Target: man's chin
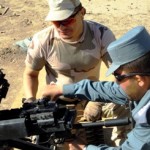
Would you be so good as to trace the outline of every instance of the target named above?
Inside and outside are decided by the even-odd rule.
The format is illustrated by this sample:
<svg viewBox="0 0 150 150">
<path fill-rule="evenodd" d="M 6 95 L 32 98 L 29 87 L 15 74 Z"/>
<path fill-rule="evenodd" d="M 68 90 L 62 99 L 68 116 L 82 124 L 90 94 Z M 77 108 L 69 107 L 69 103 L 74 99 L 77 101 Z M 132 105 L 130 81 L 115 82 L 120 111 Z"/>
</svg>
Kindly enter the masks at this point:
<svg viewBox="0 0 150 150">
<path fill-rule="evenodd" d="M 69 40 L 72 39 L 72 36 L 68 35 L 66 35 L 62 34 L 64 35 L 60 34 L 60 37 L 65 40 Z"/>
</svg>

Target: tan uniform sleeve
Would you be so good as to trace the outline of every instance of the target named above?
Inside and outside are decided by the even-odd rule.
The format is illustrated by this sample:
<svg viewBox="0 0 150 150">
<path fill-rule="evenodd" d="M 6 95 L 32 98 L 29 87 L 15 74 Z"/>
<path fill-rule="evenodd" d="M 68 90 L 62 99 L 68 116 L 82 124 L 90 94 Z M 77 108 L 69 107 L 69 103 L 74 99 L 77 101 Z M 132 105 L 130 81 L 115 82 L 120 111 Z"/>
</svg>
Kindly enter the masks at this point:
<svg viewBox="0 0 150 150">
<path fill-rule="evenodd" d="M 33 69 L 34 70 L 38 71 L 42 69 L 45 64 L 44 56 L 43 55 L 42 51 L 42 47 L 39 40 L 38 40 L 37 36 L 34 36 L 31 43 L 30 44 L 28 48 L 27 56 L 26 57 L 25 62 L 26 66 L 27 66 Z"/>
<path fill-rule="evenodd" d="M 109 67 L 112 61 L 108 53 L 107 52 L 107 48 L 109 44 L 115 40 L 117 39 L 115 37 L 111 30 L 107 29 L 107 31 L 106 29 L 102 37 L 102 49 L 101 53 L 102 59 L 106 66 Z"/>
</svg>

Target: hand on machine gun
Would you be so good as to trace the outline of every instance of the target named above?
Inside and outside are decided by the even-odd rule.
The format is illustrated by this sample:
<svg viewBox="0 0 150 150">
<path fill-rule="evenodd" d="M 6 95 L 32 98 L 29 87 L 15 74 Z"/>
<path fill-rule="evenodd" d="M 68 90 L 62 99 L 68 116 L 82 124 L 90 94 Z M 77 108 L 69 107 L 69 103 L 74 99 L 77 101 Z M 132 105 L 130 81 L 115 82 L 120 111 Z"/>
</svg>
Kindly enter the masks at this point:
<svg viewBox="0 0 150 150">
<path fill-rule="evenodd" d="M 43 91 L 42 96 L 45 97 L 51 97 L 52 102 L 53 101 L 57 101 L 55 100 L 59 99 L 57 98 L 63 94 L 63 91 L 62 93 L 63 89 L 62 85 L 58 85 L 54 83 L 48 85 L 46 85 L 44 90 Z"/>
</svg>

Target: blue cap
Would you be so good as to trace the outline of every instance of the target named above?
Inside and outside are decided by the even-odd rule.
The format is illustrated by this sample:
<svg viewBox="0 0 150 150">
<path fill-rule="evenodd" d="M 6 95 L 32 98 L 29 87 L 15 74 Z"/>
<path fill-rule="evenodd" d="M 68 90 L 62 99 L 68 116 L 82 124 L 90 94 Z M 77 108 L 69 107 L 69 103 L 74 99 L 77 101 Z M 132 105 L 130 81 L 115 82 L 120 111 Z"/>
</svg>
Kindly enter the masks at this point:
<svg viewBox="0 0 150 150">
<path fill-rule="evenodd" d="M 141 57 L 147 53 L 150 52 L 150 36 L 148 32 L 147 31 L 144 26 L 138 26 L 130 30 L 120 38 L 117 40 L 111 43 L 108 47 L 108 52 L 112 60 L 112 64 L 108 70 L 106 74 L 106 76 L 108 76 L 114 72 L 121 66 L 125 64 L 133 61 Z"/>
</svg>

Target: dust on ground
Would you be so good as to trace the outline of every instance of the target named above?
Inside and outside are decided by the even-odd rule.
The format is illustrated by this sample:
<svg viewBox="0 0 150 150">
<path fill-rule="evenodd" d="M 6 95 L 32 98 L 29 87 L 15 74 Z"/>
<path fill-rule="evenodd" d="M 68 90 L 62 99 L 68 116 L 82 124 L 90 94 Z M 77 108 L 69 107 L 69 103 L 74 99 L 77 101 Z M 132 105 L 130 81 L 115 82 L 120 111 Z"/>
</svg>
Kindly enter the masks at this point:
<svg viewBox="0 0 150 150">
<path fill-rule="evenodd" d="M 51 23 L 43 21 L 45 18 L 49 10 L 48 3 L 47 5 L 47 0 L 39 0 L 41 1 L 33 0 L 1 0 L 0 3 L 0 68 L 3 68 L 3 72 L 6 74 L 6 78 L 10 84 L 9 91 L 6 98 L 1 101 L 0 109 L 7 109 L 11 108 L 13 104 L 21 100 L 23 96 L 22 82 L 22 78 L 24 67 L 24 63 L 26 52 L 21 49 L 15 45 L 16 42 L 32 36 L 35 33 L 47 27 Z M 145 0 L 141 1 L 137 0 L 104 0 L 106 1 L 100 0 L 81 0 L 82 4 L 86 7 L 87 13 L 85 19 L 96 21 L 109 27 L 113 31 L 117 38 L 130 29 L 138 25 L 144 25 L 150 32 L 150 26 L 149 22 L 150 18 L 150 0 Z M 102 69 L 102 79 L 107 80 L 107 77 L 106 79 Z"/>
</svg>

